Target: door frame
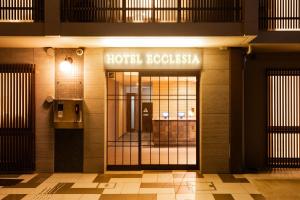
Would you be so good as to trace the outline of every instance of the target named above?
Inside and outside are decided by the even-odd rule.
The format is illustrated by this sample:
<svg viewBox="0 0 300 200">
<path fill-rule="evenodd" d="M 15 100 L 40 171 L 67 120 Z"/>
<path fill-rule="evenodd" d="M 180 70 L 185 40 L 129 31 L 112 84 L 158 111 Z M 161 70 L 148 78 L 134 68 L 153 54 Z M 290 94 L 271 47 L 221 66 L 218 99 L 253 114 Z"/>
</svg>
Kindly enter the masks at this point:
<svg viewBox="0 0 300 200">
<path fill-rule="evenodd" d="M 139 74 L 138 80 L 139 84 L 138 92 L 138 106 L 139 104 L 138 113 L 139 120 L 138 133 L 138 165 L 108 165 L 106 157 L 106 170 L 110 171 L 127 170 L 127 171 L 134 170 L 200 170 L 200 70 L 196 70 L 172 71 L 159 71 L 155 70 L 155 71 L 150 70 L 145 71 L 137 70 L 108 70 L 104 73 L 115 72 L 138 72 Z M 141 108 L 142 104 L 141 99 L 141 76 L 167 76 L 172 77 L 170 76 L 178 77 L 191 76 L 196 77 L 196 164 L 194 165 L 183 164 L 183 165 L 164 164 L 158 165 L 146 165 L 142 164 L 142 147 L 141 142 L 142 126 L 142 113 Z M 108 130 L 106 129 L 106 135 Z"/>
</svg>

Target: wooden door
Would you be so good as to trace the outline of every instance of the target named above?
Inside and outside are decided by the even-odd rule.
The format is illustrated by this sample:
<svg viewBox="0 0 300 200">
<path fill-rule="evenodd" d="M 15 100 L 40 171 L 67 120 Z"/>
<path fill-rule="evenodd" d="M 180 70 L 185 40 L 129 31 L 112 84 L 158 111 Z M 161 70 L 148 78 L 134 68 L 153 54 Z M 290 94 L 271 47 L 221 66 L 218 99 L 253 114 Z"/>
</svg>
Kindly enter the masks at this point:
<svg viewBox="0 0 300 200">
<path fill-rule="evenodd" d="M 153 107 L 153 103 L 149 102 L 145 103 L 142 103 L 142 131 L 145 132 L 152 132 L 152 123 Z"/>
<path fill-rule="evenodd" d="M 0 64 L 0 172 L 30 172 L 35 170 L 35 95 L 35 91 L 34 76 L 35 66 L 30 64 Z"/>
</svg>

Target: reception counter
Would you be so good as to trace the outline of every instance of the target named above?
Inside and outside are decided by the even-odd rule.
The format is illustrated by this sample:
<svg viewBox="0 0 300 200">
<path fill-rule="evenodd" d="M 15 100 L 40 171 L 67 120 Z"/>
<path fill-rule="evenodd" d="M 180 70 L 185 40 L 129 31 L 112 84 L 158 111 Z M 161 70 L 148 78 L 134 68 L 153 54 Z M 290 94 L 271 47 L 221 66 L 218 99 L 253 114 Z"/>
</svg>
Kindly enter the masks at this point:
<svg viewBox="0 0 300 200">
<path fill-rule="evenodd" d="M 196 145 L 196 120 L 194 119 L 173 119 L 167 120 L 162 119 L 158 120 L 152 120 L 153 129 L 152 138 L 154 145 L 167 146 L 177 146 L 175 145 L 185 146 L 187 145 L 192 146 Z"/>
</svg>

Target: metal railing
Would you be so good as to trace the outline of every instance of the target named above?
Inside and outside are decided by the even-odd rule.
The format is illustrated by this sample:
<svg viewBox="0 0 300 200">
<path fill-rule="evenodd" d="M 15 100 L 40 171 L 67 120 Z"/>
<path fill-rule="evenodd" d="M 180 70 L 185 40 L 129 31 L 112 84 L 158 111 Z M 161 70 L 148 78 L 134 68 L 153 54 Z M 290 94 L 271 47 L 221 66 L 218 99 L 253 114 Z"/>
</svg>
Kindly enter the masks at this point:
<svg viewBox="0 0 300 200">
<path fill-rule="evenodd" d="M 0 3 L 0 22 L 43 22 L 44 20 L 44 1 L 46 0 L 1 0 Z"/>
<path fill-rule="evenodd" d="M 298 0 L 259 0 L 259 25 L 261 30 L 276 31 L 296 31 L 300 30 L 300 1 Z"/>
<path fill-rule="evenodd" d="M 89 22 L 112 23 L 188 23 L 211 22 L 238 22 L 242 21 L 242 0 L 61 0 L 61 22 Z"/>
</svg>

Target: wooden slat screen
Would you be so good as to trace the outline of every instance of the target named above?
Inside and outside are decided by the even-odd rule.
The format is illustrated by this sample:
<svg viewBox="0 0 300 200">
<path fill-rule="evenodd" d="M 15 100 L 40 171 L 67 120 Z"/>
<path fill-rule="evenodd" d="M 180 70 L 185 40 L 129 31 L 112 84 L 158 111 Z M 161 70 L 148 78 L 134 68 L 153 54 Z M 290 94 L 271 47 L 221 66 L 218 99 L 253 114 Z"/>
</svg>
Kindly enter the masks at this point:
<svg viewBox="0 0 300 200">
<path fill-rule="evenodd" d="M 46 0 L 1 0 L 0 3 L 0 22 L 43 22 L 44 20 L 44 1 Z"/>
<path fill-rule="evenodd" d="M 291 31 L 300 30 L 300 1 L 298 0 L 259 0 L 259 25 L 261 30 L 276 31 Z"/>
<path fill-rule="evenodd" d="M 186 23 L 209 22 L 238 22 L 242 21 L 242 0 L 61 0 L 61 22 L 92 22 L 115 23 Z"/>
<path fill-rule="evenodd" d="M 270 70 L 267 79 L 268 85 L 268 125 L 267 129 L 268 133 L 268 163 L 270 168 L 293 168 L 300 167 L 300 70 Z"/>
<path fill-rule="evenodd" d="M 0 64 L 0 172 L 19 171 L 33 171 L 35 167 L 35 106 L 34 101 L 35 97 L 34 82 L 34 65 L 28 64 Z"/>
</svg>

